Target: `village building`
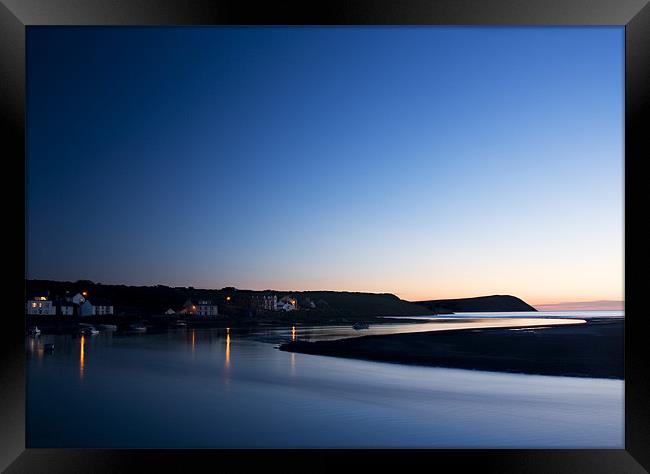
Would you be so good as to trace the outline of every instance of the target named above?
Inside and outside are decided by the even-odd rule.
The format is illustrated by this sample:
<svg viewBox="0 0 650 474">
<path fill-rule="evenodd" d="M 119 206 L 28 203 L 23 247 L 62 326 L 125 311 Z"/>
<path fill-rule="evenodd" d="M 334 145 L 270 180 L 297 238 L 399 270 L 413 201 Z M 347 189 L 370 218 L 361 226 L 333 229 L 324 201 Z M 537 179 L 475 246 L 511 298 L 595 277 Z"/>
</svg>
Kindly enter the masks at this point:
<svg viewBox="0 0 650 474">
<path fill-rule="evenodd" d="M 276 310 L 289 311 L 293 311 L 298 309 L 298 304 L 296 298 L 288 295 L 278 300 L 276 306 Z"/>
<path fill-rule="evenodd" d="M 104 298 L 100 298 L 92 297 L 84 300 L 84 301 L 80 306 L 80 316 L 86 316 L 113 315 L 113 306 L 111 301 Z"/>
<path fill-rule="evenodd" d="M 62 300 L 57 303 L 57 311 L 58 315 L 63 316 L 75 316 L 75 311 L 79 306 L 71 301 Z"/>
<path fill-rule="evenodd" d="M 270 295 L 255 295 L 251 296 L 251 303 L 254 308 L 261 310 L 272 311 L 276 311 L 278 302 L 277 295 Z"/>
<path fill-rule="evenodd" d="M 86 298 L 85 297 L 87 296 L 81 293 L 78 293 L 74 295 L 71 300 L 72 302 L 78 305 L 80 305 L 84 303 Z"/>
<path fill-rule="evenodd" d="M 164 314 L 167 315 L 172 315 L 176 314 L 176 311 L 171 308 L 167 309 L 169 310 L 166 310 Z"/>
<path fill-rule="evenodd" d="M 40 295 L 38 296 L 33 296 L 27 299 L 26 306 L 26 313 L 29 315 L 56 315 L 56 308 L 53 303 L 53 301 L 49 300 L 47 296 Z"/>
<path fill-rule="evenodd" d="M 183 314 L 189 314 L 199 316 L 218 316 L 218 307 L 210 300 L 204 299 L 200 299 L 194 300 L 190 297 L 185 303 L 181 312 Z"/>
</svg>

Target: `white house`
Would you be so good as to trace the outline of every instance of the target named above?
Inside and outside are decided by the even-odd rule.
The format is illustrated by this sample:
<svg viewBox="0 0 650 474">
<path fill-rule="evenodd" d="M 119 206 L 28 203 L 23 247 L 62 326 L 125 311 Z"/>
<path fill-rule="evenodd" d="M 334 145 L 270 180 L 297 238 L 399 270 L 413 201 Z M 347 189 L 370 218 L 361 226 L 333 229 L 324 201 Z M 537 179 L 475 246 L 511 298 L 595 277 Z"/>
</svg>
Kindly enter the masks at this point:
<svg viewBox="0 0 650 474">
<path fill-rule="evenodd" d="M 218 316 L 218 307 L 211 302 L 213 301 L 207 300 L 200 300 L 198 306 L 199 310 L 199 315 L 206 316 Z"/>
<path fill-rule="evenodd" d="M 78 293 L 72 297 L 72 302 L 78 305 L 80 305 L 85 302 L 85 297 L 83 294 L 79 293 Z"/>
<path fill-rule="evenodd" d="M 113 315 L 113 306 L 109 299 L 99 298 L 92 297 L 84 300 L 84 301 L 80 306 L 80 315 L 83 316 L 109 315 Z"/>
<path fill-rule="evenodd" d="M 217 305 L 214 305 L 212 301 L 203 299 L 198 300 L 194 300 L 190 298 L 185 302 L 184 307 L 181 313 L 194 315 L 201 316 L 218 316 L 218 309 Z"/>
<path fill-rule="evenodd" d="M 35 296 L 27 300 L 26 305 L 26 313 L 29 315 L 56 315 L 56 308 L 53 304 L 53 301 L 49 300 L 47 296 Z"/>
<path fill-rule="evenodd" d="M 176 311 L 170 308 L 167 310 L 166 310 L 164 314 L 167 315 L 172 315 L 176 314 Z"/>
<path fill-rule="evenodd" d="M 290 296 L 286 296 L 277 301 L 276 310 L 289 311 L 297 310 L 298 308 L 297 299 Z"/>
<path fill-rule="evenodd" d="M 293 305 L 289 303 L 278 303 L 277 308 L 277 310 L 285 311 L 286 312 L 296 310 L 297 308 Z"/>
</svg>

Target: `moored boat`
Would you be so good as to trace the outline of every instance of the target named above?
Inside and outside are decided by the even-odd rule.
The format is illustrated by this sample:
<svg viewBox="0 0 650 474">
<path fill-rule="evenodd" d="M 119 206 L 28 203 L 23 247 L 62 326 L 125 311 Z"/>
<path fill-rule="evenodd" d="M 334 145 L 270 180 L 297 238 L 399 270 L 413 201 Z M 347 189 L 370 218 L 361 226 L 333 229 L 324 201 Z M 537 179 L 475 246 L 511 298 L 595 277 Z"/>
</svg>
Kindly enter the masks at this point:
<svg viewBox="0 0 650 474">
<path fill-rule="evenodd" d="M 30 327 L 28 331 L 29 335 L 33 336 L 37 336 L 40 335 L 41 331 L 40 330 L 37 326 L 32 326 L 34 327 Z"/>
<path fill-rule="evenodd" d="M 105 330 L 109 330 L 112 331 L 117 330 L 117 326 L 113 324 L 100 324 L 99 327 Z"/>
<path fill-rule="evenodd" d="M 97 329 L 93 326 L 85 326 L 80 329 L 80 333 L 84 335 L 89 335 L 93 336 L 99 334 L 99 330 Z"/>
<path fill-rule="evenodd" d="M 138 323 L 133 323 L 135 324 L 131 324 L 129 327 L 132 331 L 139 332 L 146 332 L 147 328 L 142 324 Z"/>
</svg>

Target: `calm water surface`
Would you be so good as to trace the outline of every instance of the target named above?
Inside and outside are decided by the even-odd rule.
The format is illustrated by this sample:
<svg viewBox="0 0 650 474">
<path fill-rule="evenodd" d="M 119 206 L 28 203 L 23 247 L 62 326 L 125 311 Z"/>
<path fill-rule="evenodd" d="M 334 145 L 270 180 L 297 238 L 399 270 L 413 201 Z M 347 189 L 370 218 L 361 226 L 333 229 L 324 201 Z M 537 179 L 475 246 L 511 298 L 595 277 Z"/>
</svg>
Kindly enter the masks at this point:
<svg viewBox="0 0 650 474">
<path fill-rule="evenodd" d="M 378 333 L 428 330 L 440 323 L 384 325 L 357 332 L 347 327 L 243 329 L 177 329 L 155 334 L 122 334 L 102 331 L 98 336 L 45 335 L 27 340 L 27 447 L 183 448 L 246 447 L 604 447 L 623 448 L 623 381 L 615 380 L 523 375 L 413 366 L 280 352 L 276 344 L 294 339 L 318 340 Z M 457 321 L 458 324 L 495 324 L 494 318 L 513 322 L 506 313 L 481 322 Z M 43 343 L 56 343 L 55 353 L 43 353 Z M 568 317 L 584 320 L 591 316 L 583 312 Z M 548 320 L 524 323 L 548 325 Z"/>
</svg>

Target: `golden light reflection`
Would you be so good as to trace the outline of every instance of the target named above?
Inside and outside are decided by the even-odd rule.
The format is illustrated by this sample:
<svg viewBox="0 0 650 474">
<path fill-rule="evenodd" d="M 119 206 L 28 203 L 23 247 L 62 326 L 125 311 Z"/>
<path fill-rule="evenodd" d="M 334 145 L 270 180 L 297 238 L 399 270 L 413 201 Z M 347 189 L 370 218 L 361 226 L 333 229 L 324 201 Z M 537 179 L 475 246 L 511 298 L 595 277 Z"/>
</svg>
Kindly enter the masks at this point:
<svg viewBox="0 0 650 474">
<path fill-rule="evenodd" d="M 225 366 L 227 369 L 230 365 L 230 340 L 229 327 L 228 330 L 226 337 L 226 347 L 225 362 Z"/>
<path fill-rule="evenodd" d="M 194 328 L 192 331 L 192 340 L 191 344 L 193 354 L 195 350 L 196 341 L 195 334 L 196 334 L 196 330 Z"/>
<path fill-rule="evenodd" d="M 296 341 L 296 330 L 295 326 L 296 325 L 292 326 L 291 335 L 291 341 Z"/>
<path fill-rule="evenodd" d="M 84 374 L 85 351 L 85 337 L 82 333 L 80 343 L 80 378 L 83 378 Z"/>
</svg>

